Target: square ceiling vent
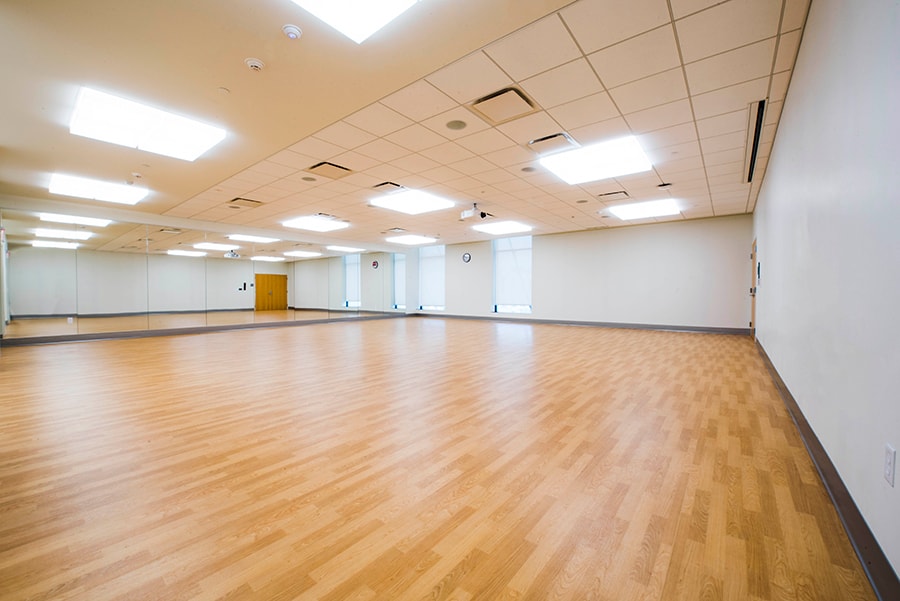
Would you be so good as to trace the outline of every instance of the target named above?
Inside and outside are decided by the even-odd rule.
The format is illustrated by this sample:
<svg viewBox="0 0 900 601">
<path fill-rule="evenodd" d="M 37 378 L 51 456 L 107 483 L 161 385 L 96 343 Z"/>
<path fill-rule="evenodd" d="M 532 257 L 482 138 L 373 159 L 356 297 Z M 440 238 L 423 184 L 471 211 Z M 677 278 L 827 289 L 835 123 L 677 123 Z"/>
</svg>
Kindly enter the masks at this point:
<svg viewBox="0 0 900 601">
<path fill-rule="evenodd" d="M 528 142 L 528 148 L 540 155 L 545 155 L 579 147 L 579 144 L 567 133 L 561 132 L 532 140 Z"/>
<path fill-rule="evenodd" d="M 508 87 L 488 95 L 473 102 L 469 108 L 495 125 L 519 118 L 537 111 L 535 103 L 520 89 L 513 87 Z"/>
<path fill-rule="evenodd" d="M 254 208 L 262 205 L 263 203 L 261 201 L 245 198 L 237 197 L 225 204 L 230 208 Z"/>
<path fill-rule="evenodd" d="M 312 174 L 330 179 L 339 179 L 351 174 L 352 170 L 348 168 L 332 163 L 326 161 L 322 161 L 308 168 L 305 171 Z"/>
</svg>

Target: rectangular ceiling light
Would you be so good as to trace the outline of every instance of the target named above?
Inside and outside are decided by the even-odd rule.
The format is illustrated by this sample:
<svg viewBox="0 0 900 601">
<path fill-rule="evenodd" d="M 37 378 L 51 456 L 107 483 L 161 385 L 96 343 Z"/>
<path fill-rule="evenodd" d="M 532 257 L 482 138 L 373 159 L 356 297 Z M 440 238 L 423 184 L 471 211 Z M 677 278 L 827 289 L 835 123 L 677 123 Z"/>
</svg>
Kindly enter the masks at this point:
<svg viewBox="0 0 900 601">
<path fill-rule="evenodd" d="M 113 221 L 106 219 L 92 218 L 49 213 L 40 213 L 38 218 L 42 221 L 67 224 L 101 227 L 105 227 Z"/>
<path fill-rule="evenodd" d="M 60 230 L 41 228 L 35 228 L 35 235 L 39 237 L 57 238 L 61 239 L 78 240 L 86 240 L 93 236 L 93 233 L 85 230 Z"/>
<path fill-rule="evenodd" d="M 326 246 L 326 249 L 331 251 L 349 253 L 355 253 L 364 252 L 365 249 L 360 248 L 341 246 L 335 245 Z"/>
<path fill-rule="evenodd" d="M 410 234 L 386 238 L 386 242 L 408 245 L 418 245 L 436 242 L 436 238 Z"/>
<path fill-rule="evenodd" d="M 188 161 L 193 161 L 225 138 L 226 130 L 123 98 L 88 88 L 82 87 L 79 92 L 74 112 L 70 122 L 70 133 L 98 140 Z"/>
<path fill-rule="evenodd" d="M 453 207 L 455 203 L 451 201 L 420 190 L 405 189 L 401 191 L 374 198 L 369 201 L 371 205 L 412 215 L 416 215 Z"/>
<path fill-rule="evenodd" d="M 54 194 L 111 202 L 122 204 L 135 205 L 147 196 L 148 192 L 146 188 L 130 185 L 113 183 L 92 179 L 55 173 L 51 175 L 48 191 Z"/>
<path fill-rule="evenodd" d="M 167 253 L 168 255 L 190 257 L 201 257 L 206 256 L 206 252 L 199 251 L 195 251 L 181 250 L 175 249 L 177 250 L 168 250 Z"/>
<path fill-rule="evenodd" d="M 193 248 L 201 250 L 226 251 L 240 248 L 240 246 L 217 243 L 204 242 L 202 243 L 197 243 L 193 245 Z"/>
<path fill-rule="evenodd" d="M 287 260 L 283 257 L 267 256 L 254 256 L 250 258 L 252 261 L 269 262 L 281 262 Z"/>
<path fill-rule="evenodd" d="M 612 206 L 607 210 L 621 220 L 629 220 L 650 218 L 676 215 L 680 213 L 679 203 L 676 199 L 668 198 L 660 200 Z"/>
<path fill-rule="evenodd" d="M 358 44 L 365 40 L 415 4 L 418 0 L 293 0 L 293 2 Z"/>
<path fill-rule="evenodd" d="M 78 248 L 79 244 L 76 242 L 65 242 L 41 240 L 35 240 L 31 242 L 33 247 L 44 248 L 52 248 L 73 250 Z"/>
<path fill-rule="evenodd" d="M 319 232 L 328 232 L 346 228 L 350 225 L 348 222 L 338 220 L 332 216 L 320 215 L 312 215 L 299 217 L 283 222 L 282 225 L 286 227 Z"/>
<path fill-rule="evenodd" d="M 295 251 L 288 251 L 283 253 L 284 255 L 289 257 L 306 258 L 321 257 L 322 253 L 311 251 L 306 251 L 299 250 Z"/>
<path fill-rule="evenodd" d="M 531 226 L 515 221 L 497 221 L 495 222 L 487 222 L 472 226 L 474 230 L 492 235 L 506 235 L 516 233 L 530 232 L 533 228 Z"/>
<path fill-rule="evenodd" d="M 568 151 L 546 156 L 539 159 L 540 164 L 571 185 L 611 178 L 650 170 L 652 165 L 633 135 L 620 138 Z"/>
<path fill-rule="evenodd" d="M 281 239 L 268 237 L 249 235 L 237 234 L 232 235 L 228 235 L 227 238 L 231 240 L 255 243 L 270 243 L 277 242 Z"/>
</svg>

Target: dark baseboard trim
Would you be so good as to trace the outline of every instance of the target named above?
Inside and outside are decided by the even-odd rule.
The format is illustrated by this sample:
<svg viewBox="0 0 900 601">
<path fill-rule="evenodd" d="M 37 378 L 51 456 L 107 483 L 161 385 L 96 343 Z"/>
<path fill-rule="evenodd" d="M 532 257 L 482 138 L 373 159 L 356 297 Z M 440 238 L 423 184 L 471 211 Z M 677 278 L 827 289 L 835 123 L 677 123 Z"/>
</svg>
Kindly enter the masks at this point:
<svg viewBox="0 0 900 601">
<path fill-rule="evenodd" d="M 47 336 L 40 336 L 21 338 L 0 338 L 0 346 L 5 347 L 26 346 L 72 342 L 117 339 L 126 339 L 210 333 L 224 331 L 252 329 L 291 327 L 329 323 L 344 323 L 405 317 L 403 314 L 379 313 L 372 313 L 358 316 L 353 318 L 329 318 L 294 321 L 270 322 L 177 328 L 126 331 L 102 333 L 93 333 Z"/>
<path fill-rule="evenodd" d="M 627 329 L 697 333 L 705 333 L 750 336 L 753 330 L 749 328 L 736 328 L 650 324 L 645 324 L 610 322 L 582 321 L 508 317 L 498 315 L 490 316 L 445 315 L 437 313 L 414 312 L 406 315 L 418 317 L 476 320 L 511 323 L 540 324 Z"/>
<path fill-rule="evenodd" d="M 880 601 L 900 600 L 900 580 L 868 526 L 830 458 L 762 346 L 757 339 L 757 348 L 797 428 L 811 458 L 821 478 L 865 572 L 876 595 Z"/>
</svg>

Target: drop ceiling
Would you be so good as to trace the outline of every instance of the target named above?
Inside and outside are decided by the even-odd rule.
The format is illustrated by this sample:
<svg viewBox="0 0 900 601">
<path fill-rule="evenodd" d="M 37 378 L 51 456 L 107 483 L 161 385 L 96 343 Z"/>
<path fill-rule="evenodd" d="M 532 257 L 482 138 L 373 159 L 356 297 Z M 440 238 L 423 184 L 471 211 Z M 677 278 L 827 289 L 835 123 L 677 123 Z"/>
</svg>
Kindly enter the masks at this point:
<svg viewBox="0 0 900 601">
<path fill-rule="evenodd" d="M 0 216 L 11 246 L 31 242 L 39 210 L 116 220 L 81 246 L 86 249 L 154 253 L 240 233 L 279 237 L 282 242 L 244 246 L 247 252 L 277 255 L 288 250 L 319 250 L 328 243 L 378 250 L 405 250 L 384 240 L 400 229 L 451 244 L 491 238 L 470 228 L 478 218 L 459 219 L 473 203 L 496 219 L 529 223 L 537 235 L 630 225 L 605 211 L 610 205 L 672 197 L 681 201 L 681 214 L 656 221 L 702 218 L 753 212 L 775 134 L 808 9 L 808 0 L 578 0 L 423 0 L 359 46 L 287 0 L 216 0 L 132 2 L 113 0 L 8 0 L 0 4 L 0 61 L 5 83 L 0 99 Z M 192 163 L 70 135 L 67 122 L 82 84 L 227 128 L 226 140 Z M 580 146 L 634 134 L 654 165 L 650 172 L 570 187 L 540 166 L 530 141 L 564 132 Z M 151 195 L 134 207 L 56 196 L 46 190 L 53 172 L 148 186 Z M 456 202 L 455 208 L 412 216 L 370 206 L 368 200 L 383 193 L 385 182 L 444 196 Z M 751 103 L 765 98 L 767 106 L 753 181 L 742 182 Z M 477 101 L 511 87 L 534 105 L 516 105 L 513 117 L 494 122 L 473 106 Z M 348 228 L 327 235 L 287 229 L 280 222 L 320 212 L 351 223 Z M 300 39 L 290 40 L 281 29 L 288 22 L 303 30 Z M 260 72 L 248 69 L 246 58 L 257 58 L 266 65 Z M 324 161 L 348 171 L 313 168 Z M 232 204 L 237 197 L 258 202 Z"/>
</svg>

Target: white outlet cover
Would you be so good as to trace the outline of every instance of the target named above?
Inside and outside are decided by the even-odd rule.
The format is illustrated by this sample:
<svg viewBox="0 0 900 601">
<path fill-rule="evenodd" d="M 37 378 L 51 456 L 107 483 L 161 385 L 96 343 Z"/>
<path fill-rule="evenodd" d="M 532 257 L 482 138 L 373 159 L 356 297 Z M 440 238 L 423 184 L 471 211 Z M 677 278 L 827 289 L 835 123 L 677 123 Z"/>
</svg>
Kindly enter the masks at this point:
<svg viewBox="0 0 900 601">
<path fill-rule="evenodd" d="M 893 488 L 895 484 L 896 458 L 896 451 L 890 444 L 886 444 L 885 449 L 884 472 L 884 478 Z"/>
</svg>

